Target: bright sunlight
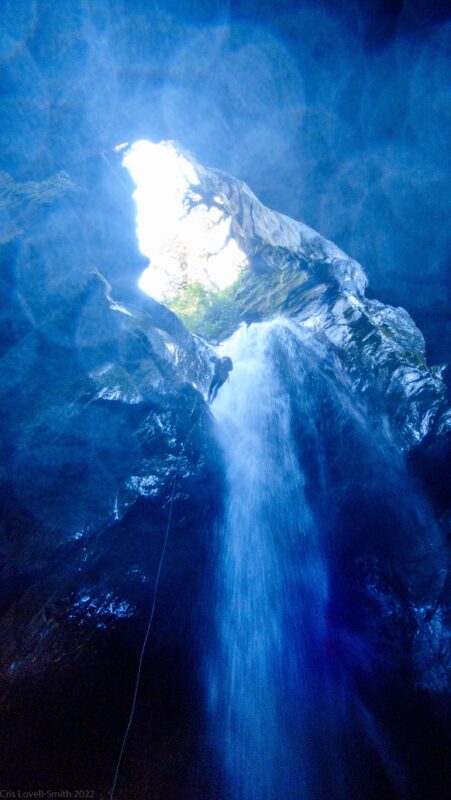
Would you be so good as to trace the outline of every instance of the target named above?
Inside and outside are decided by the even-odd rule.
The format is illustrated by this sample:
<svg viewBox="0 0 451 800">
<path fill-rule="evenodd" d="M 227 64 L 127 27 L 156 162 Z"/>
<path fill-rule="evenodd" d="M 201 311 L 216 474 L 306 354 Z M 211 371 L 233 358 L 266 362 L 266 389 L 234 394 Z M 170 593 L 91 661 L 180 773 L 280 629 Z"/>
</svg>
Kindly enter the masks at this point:
<svg viewBox="0 0 451 800">
<path fill-rule="evenodd" d="M 188 284 L 197 282 L 208 290 L 221 291 L 235 282 L 246 263 L 246 257 L 230 234 L 231 219 L 218 206 L 222 205 L 220 198 L 215 198 L 217 204 L 209 209 L 195 189 L 199 186 L 199 179 L 192 164 L 178 152 L 174 144 L 170 142 L 156 144 L 143 140 L 135 143 L 127 150 L 122 163 L 129 171 L 137 187 L 133 195 L 137 206 L 137 234 L 141 252 L 150 260 L 150 266 L 144 271 L 139 284 L 143 290 L 158 300 L 168 300 Z"/>
</svg>

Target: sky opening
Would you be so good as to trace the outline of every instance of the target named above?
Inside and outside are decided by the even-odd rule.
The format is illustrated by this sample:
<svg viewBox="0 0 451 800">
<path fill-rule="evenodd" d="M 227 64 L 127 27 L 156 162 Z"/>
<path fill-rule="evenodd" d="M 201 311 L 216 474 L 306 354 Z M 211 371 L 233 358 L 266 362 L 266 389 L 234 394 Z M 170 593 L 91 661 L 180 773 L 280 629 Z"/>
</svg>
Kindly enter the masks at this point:
<svg viewBox="0 0 451 800">
<path fill-rule="evenodd" d="M 221 291 L 235 282 L 246 263 L 246 257 L 230 234 L 231 218 L 219 207 L 222 203 L 219 197 L 215 198 L 218 205 L 208 208 L 199 193 L 200 183 L 194 167 L 176 148 L 170 141 L 157 144 L 143 140 L 137 142 L 127 149 L 123 161 L 136 185 L 136 189 L 133 195 L 137 208 L 137 234 L 140 250 L 149 260 L 149 266 L 142 274 L 139 285 L 142 290 L 158 300 L 169 300 L 189 284 L 197 282 L 209 290 Z"/>
</svg>

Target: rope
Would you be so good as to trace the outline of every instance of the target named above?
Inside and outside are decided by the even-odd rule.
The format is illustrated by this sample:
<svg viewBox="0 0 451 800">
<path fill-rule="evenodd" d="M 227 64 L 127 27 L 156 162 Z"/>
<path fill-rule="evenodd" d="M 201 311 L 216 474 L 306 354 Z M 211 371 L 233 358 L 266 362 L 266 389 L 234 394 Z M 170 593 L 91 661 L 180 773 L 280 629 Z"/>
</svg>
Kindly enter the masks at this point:
<svg viewBox="0 0 451 800">
<path fill-rule="evenodd" d="M 129 196 L 133 197 L 133 193 L 130 188 L 123 180 L 113 167 L 104 152 L 102 151 L 101 156 L 106 163 L 110 170 L 112 172 L 116 179 Z"/>
<path fill-rule="evenodd" d="M 179 475 L 179 470 L 181 459 L 187 444 L 193 432 L 199 423 L 200 419 L 200 414 L 182 445 L 178 458 L 178 463 L 175 474 L 173 479 L 169 503 L 169 510 L 163 545 L 159 561 L 155 582 L 151 610 L 140 653 L 131 708 L 120 750 L 110 794 L 110 800 L 114 800 L 115 792 L 124 751 L 131 728 L 135 712 L 140 683 L 142 666 L 148 640 L 154 618 L 159 582 L 167 546 L 172 517 L 172 512 L 177 480 Z"/>
<path fill-rule="evenodd" d="M 172 513 L 176 487 L 182 455 L 189 440 L 200 419 L 200 414 L 182 445 L 178 458 L 179 462 L 172 483 L 169 504 L 169 510 L 163 545 L 158 565 L 155 581 L 151 610 L 142 645 L 139 658 L 134 691 L 129 717 L 123 738 L 120 750 L 110 794 L 110 800 L 114 800 L 116 788 L 123 756 L 133 721 L 137 703 L 143 661 L 154 617 L 160 577 L 164 561 L 172 518 Z M 126 191 L 128 195 L 132 194 L 129 188 L 114 169 L 103 151 L 102 156 L 108 167 L 122 187 Z"/>
</svg>

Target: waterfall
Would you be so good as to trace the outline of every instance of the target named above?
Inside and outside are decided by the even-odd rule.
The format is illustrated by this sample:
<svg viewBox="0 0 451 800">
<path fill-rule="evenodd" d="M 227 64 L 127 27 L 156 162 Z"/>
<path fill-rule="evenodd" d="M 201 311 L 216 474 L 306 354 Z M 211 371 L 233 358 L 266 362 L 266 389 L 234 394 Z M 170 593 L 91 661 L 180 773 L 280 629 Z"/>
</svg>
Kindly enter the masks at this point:
<svg viewBox="0 0 451 800">
<path fill-rule="evenodd" d="M 208 736 L 217 766 L 215 797 L 228 800 L 390 800 L 422 798 L 421 777 L 410 780 L 413 759 L 417 759 L 418 723 L 406 698 L 403 653 L 415 603 L 422 612 L 423 594 L 440 558 L 440 539 L 426 504 L 408 478 L 399 449 L 386 432 L 385 421 L 360 400 L 333 349 L 310 330 L 284 318 L 241 328 L 223 347 L 235 362 L 230 381 L 222 387 L 212 407 L 226 471 L 224 507 L 212 543 L 212 565 L 209 574 L 210 631 L 205 647 L 204 672 L 208 711 Z"/>
<path fill-rule="evenodd" d="M 223 519 L 218 529 L 218 560 L 215 588 L 215 622 L 217 635 L 209 663 L 208 680 L 209 702 L 215 737 L 231 798 L 242 800 L 270 800 L 302 797 L 310 779 L 298 755 L 308 747 L 300 718 L 308 709 L 314 684 L 308 675 L 317 650 L 322 649 L 325 632 L 324 620 L 328 583 L 319 534 L 306 490 L 306 478 L 293 428 L 300 421 L 293 413 L 293 401 L 304 416 L 304 429 L 312 435 L 311 393 L 302 391 L 312 357 L 297 327 L 285 319 L 241 328 L 226 348 L 235 362 L 231 381 L 222 388 L 212 409 L 217 420 L 217 433 L 227 467 L 227 490 Z M 321 449 L 318 445 L 315 457 L 320 472 Z M 296 399 L 288 391 L 290 384 L 296 386 Z M 296 696 L 297 712 L 289 706 Z"/>
</svg>

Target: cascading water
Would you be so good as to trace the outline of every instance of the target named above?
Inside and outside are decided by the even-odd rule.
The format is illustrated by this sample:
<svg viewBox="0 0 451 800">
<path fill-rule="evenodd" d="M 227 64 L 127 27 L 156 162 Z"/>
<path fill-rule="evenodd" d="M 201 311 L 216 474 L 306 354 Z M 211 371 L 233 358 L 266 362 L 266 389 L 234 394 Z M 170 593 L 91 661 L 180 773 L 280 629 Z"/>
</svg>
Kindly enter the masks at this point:
<svg viewBox="0 0 451 800">
<path fill-rule="evenodd" d="M 305 477 L 293 436 L 292 400 L 287 389 L 287 367 L 296 373 L 296 383 L 302 392 L 303 368 L 293 348 L 299 348 L 300 335 L 288 321 L 275 321 L 241 329 L 227 349 L 234 361 L 233 383 L 222 388 L 214 407 L 218 435 L 227 466 L 227 493 L 224 516 L 219 535 L 219 560 L 216 597 L 217 651 L 209 666 L 209 694 L 216 735 L 231 795 L 242 800 L 269 800 L 276 797 L 296 798 L 309 781 L 293 748 L 299 729 L 291 730 L 293 719 L 288 703 L 294 691 L 306 694 L 301 702 L 308 703 L 309 686 L 305 679 L 312 652 L 323 644 L 327 579 L 321 547 L 305 488 Z M 307 427 L 312 424 L 309 414 L 310 397 L 305 396 L 304 410 Z M 302 604 L 294 613 L 296 595 L 302 595 Z"/>
<path fill-rule="evenodd" d="M 207 645 L 205 674 L 209 713 L 209 729 L 221 775 L 218 797 L 222 800 L 378 800 L 418 796 L 405 779 L 404 761 L 409 760 L 409 711 L 401 707 L 406 729 L 398 729 L 396 746 L 386 730 L 394 727 L 393 696 L 402 696 L 404 679 L 392 656 L 402 641 L 392 643 L 394 619 L 403 627 L 419 563 L 423 571 L 434 536 L 430 518 L 409 485 L 399 456 L 378 422 L 359 402 L 333 351 L 309 330 L 285 318 L 241 328 L 225 347 L 235 364 L 230 383 L 223 386 L 212 408 L 226 467 L 226 495 L 214 545 L 211 606 L 213 633 Z M 393 686 L 386 690 L 386 674 L 391 670 Z M 399 756 L 398 741 L 405 738 L 405 753 Z M 381 632 L 389 621 L 388 639 Z"/>
</svg>

